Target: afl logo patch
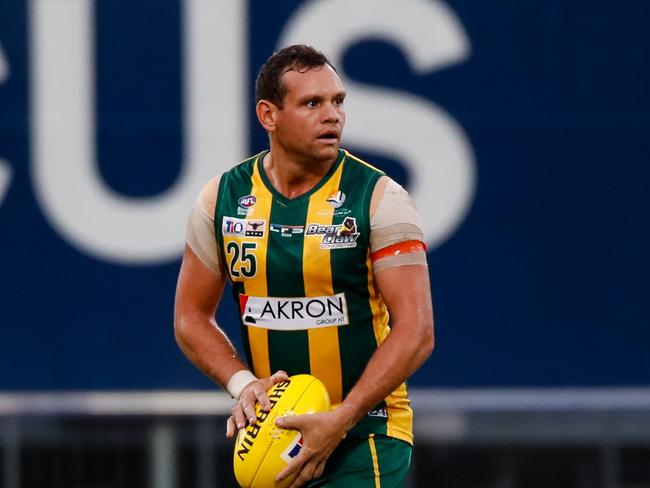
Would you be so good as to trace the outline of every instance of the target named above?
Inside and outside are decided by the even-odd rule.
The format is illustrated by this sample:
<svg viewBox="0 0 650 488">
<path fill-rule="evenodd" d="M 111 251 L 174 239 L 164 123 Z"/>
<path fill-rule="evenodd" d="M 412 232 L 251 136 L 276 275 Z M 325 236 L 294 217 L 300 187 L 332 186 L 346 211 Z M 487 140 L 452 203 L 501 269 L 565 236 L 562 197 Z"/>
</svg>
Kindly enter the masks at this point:
<svg viewBox="0 0 650 488">
<path fill-rule="evenodd" d="M 255 205 L 256 201 L 256 197 L 253 195 L 247 195 L 239 198 L 238 202 L 238 206 L 244 209 L 246 209 L 250 208 Z"/>
</svg>

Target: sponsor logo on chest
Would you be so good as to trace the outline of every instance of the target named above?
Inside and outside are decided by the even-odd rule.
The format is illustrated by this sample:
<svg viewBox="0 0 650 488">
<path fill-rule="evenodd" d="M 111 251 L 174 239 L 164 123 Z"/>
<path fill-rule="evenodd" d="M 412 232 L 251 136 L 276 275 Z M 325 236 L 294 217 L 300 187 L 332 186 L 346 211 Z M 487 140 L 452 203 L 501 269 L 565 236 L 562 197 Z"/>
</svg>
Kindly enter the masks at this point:
<svg viewBox="0 0 650 488">
<path fill-rule="evenodd" d="M 278 224 L 270 223 L 269 227 L 271 232 L 279 233 L 283 237 L 293 237 L 293 235 L 304 234 L 304 226 L 300 225 L 292 225 Z"/>
<path fill-rule="evenodd" d="M 346 195 L 342 191 L 338 191 L 332 195 L 329 196 L 326 200 L 328 204 L 334 208 L 340 208 L 346 200 Z"/>
<path fill-rule="evenodd" d="M 321 236 L 321 249 L 335 249 L 352 248 L 357 247 L 357 240 L 360 234 L 357 229 L 356 217 L 345 217 L 341 224 L 335 225 L 308 224 L 305 233 L 306 236 Z"/>
<path fill-rule="evenodd" d="M 238 201 L 238 207 L 237 209 L 238 215 L 247 215 L 249 209 L 253 207 L 256 203 L 256 197 L 253 195 L 247 195 L 239 198 Z"/>
<path fill-rule="evenodd" d="M 244 325 L 274 330 L 301 330 L 334 326 L 349 325 L 349 319 L 346 299 L 344 292 L 330 296 L 306 297 L 256 297 L 243 294 L 239 296 L 241 316 Z"/>
<path fill-rule="evenodd" d="M 224 236 L 254 237 L 259 238 L 264 237 L 266 226 L 266 220 L 241 219 L 233 217 L 224 217 L 223 219 L 222 232 Z"/>
</svg>

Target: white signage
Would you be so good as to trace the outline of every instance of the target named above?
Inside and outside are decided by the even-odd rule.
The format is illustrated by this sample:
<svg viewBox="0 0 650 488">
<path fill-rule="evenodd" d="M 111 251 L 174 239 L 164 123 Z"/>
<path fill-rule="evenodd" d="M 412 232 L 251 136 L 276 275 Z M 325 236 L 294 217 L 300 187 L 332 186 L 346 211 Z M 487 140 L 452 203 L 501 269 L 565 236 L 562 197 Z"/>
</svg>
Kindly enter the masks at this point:
<svg viewBox="0 0 650 488">
<path fill-rule="evenodd" d="M 5 160 L 0 159 L 0 206 L 7 192 L 11 176 L 11 168 Z M 0 84 L 7 80 L 9 76 L 10 69 L 1 45 L 0 46 Z"/>
<path fill-rule="evenodd" d="M 53 228 L 74 247 L 98 259 L 129 264 L 158 264 L 179 258 L 184 244 L 184 223 L 192 203 L 204 183 L 248 154 L 247 98 L 251 92 L 248 74 L 247 9 L 243 0 L 183 0 L 183 14 L 184 160 L 177 181 L 158 195 L 139 199 L 118 193 L 102 178 L 98 166 L 95 138 L 95 92 L 94 1 L 85 0 L 29 0 L 31 83 L 31 176 L 40 208 Z M 348 123 L 343 140 L 360 149 L 367 148 L 402 162 L 411 176 L 409 189 L 423 216 L 425 237 L 430 249 L 445 240 L 463 220 L 472 201 L 475 184 L 475 172 L 471 146 L 461 127 L 442 108 L 416 95 L 344 79 L 350 96 L 346 99 Z M 339 68 L 348 47 L 369 37 L 398 45 L 417 73 L 427 73 L 467 59 L 471 48 L 456 16 L 442 1 L 402 0 L 397 9 L 391 0 L 317 0 L 303 3 L 288 22 L 280 38 L 280 45 L 306 41 L 324 51 Z M 0 161 L 0 204 L 9 178 L 8 167 Z M 322 19 L 337 19 L 334 25 Z"/>
<path fill-rule="evenodd" d="M 475 191 L 475 164 L 471 144 L 460 125 L 441 108 L 429 100 L 406 92 L 363 84 L 347 78 L 343 74 L 346 91 L 346 127 L 343 135 L 344 143 L 393 157 L 404 164 L 411 177 L 408 190 L 422 215 L 423 229 L 428 248 L 432 249 L 446 240 L 463 221 L 470 207 Z M 343 56 L 351 45 L 367 39 L 378 39 L 398 46 L 416 73 L 425 74 L 465 61 L 470 55 L 469 41 L 458 18 L 445 3 L 433 0 L 401 0 L 398 5 L 392 0 L 318 0 L 303 4 L 289 21 L 279 42 L 279 47 L 297 43 L 313 45 L 324 52 L 335 66 L 343 68 Z M 336 19 L 335 29 L 322 19 Z"/>
</svg>

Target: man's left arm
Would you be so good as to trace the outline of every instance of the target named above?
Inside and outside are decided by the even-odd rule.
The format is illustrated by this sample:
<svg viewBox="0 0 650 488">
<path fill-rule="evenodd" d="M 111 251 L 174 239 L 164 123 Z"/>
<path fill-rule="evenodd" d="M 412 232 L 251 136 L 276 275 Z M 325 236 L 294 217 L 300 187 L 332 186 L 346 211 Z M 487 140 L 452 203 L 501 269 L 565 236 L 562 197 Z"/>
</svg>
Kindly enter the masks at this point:
<svg viewBox="0 0 650 488">
<path fill-rule="evenodd" d="M 324 469 L 326 460 L 348 431 L 376 405 L 384 399 L 417 370 L 432 352 L 434 345 L 433 316 L 428 269 L 427 264 L 414 264 L 387 268 L 375 273 L 376 286 L 389 310 L 392 321 L 391 331 L 372 356 L 359 380 L 339 407 L 327 413 L 280 418 L 276 422 L 279 427 L 301 430 L 304 440 L 304 445 L 299 455 L 278 476 L 278 481 L 298 471 L 298 476 L 290 488 L 296 488 L 311 479 L 320 477 Z"/>
</svg>

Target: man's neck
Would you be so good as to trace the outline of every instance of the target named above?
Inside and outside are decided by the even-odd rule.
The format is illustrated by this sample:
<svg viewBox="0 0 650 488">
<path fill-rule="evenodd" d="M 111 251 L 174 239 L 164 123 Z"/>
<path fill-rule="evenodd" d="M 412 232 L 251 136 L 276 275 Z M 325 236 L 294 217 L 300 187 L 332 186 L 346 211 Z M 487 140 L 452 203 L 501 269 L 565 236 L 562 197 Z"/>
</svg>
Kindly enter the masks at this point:
<svg viewBox="0 0 650 488">
<path fill-rule="evenodd" d="M 319 161 L 305 162 L 295 161 L 279 151 L 271 149 L 264 157 L 263 164 L 266 175 L 273 186 L 277 191 L 289 199 L 296 198 L 308 192 L 318 184 L 327 174 L 336 160 L 336 157 L 330 161 Z"/>
</svg>

